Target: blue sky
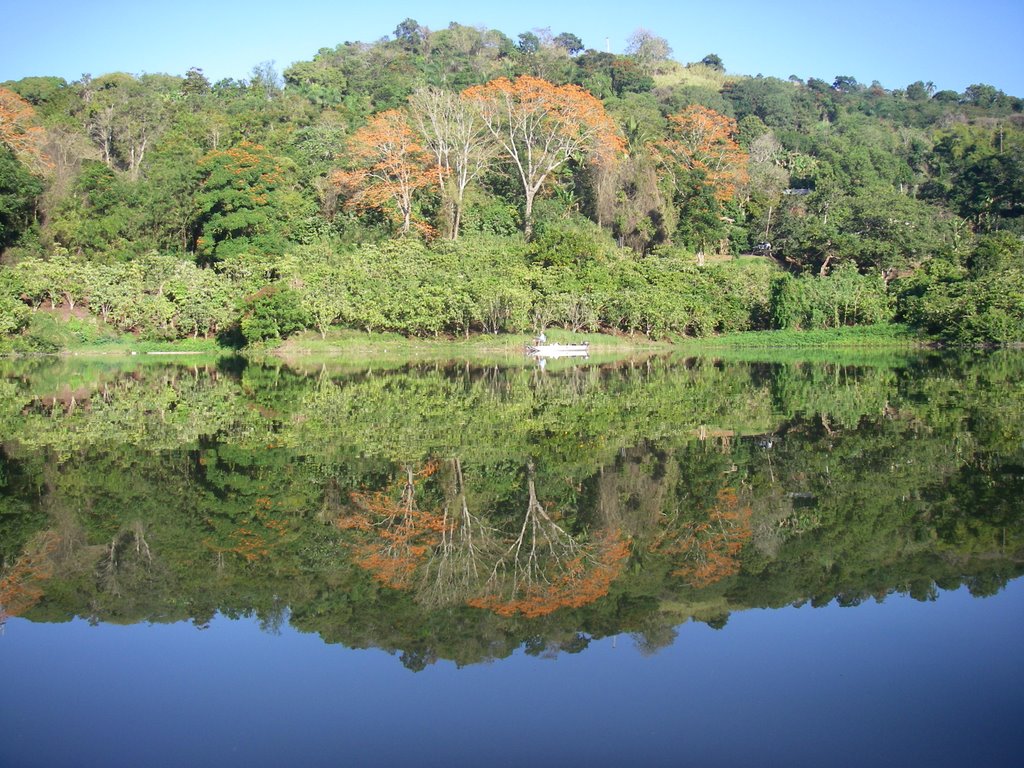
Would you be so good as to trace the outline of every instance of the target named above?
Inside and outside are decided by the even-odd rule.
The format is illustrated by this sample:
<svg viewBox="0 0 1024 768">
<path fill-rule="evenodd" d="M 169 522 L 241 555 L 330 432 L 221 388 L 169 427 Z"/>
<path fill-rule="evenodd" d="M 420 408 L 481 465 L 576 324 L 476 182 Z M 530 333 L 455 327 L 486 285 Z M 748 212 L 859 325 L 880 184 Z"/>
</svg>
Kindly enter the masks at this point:
<svg viewBox="0 0 1024 768">
<path fill-rule="evenodd" d="M 1023 0 L 908 0 L 835 3 L 827 0 L 694 2 L 690 0 L 594 0 L 584 3 L 523 0 L 508 3 L 455 0 L 436 2 L 351 2 L 195 0 L 153 4 L 120 0 L 72 3 L 38 0 L 31 3 L 8 3 L 2 14 L 6 34 L 0 52 L 0 81 L 34 75 L 58 75 L 72 81 L 87 72 L 95 76 L 111 71 L 184 73 L 191 66 L 201 67 L 210 79 L 245 78 L 257 63 L 273 60 L 279 70 L 344 41 L 372 41 L 388 35 L 407 16 L 432 29 L 443 28 L 451 21 L 497 29 L 515 39 L 520 32 L 543 27 L 576 33 L 588 47 L 622 52 L 631 33 L 640 26 L 668 39 L 677 61 L 695 61 L 712 52 L 721 56 L 729 72 L 754 75 L 817 77 L 831 81 L 838 74 L 851 75 L 867 85 L 876 79 L 888 88 L 900 88 L 916 80 L 932 80 L 938 88 L 960 91 L 972 83 L 989 83 L 1015 96 L 1024 96 L 1024 55 L 1019 38 L 1024 27 Z"/>
</svg>

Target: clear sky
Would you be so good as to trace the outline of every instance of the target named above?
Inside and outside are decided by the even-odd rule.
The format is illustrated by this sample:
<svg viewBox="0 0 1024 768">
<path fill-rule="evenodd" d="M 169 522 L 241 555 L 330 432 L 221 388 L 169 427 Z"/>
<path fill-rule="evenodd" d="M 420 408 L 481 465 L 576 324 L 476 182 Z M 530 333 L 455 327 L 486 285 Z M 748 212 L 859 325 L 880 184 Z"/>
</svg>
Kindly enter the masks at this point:
<svg viewBox="0 0 1024 768">
<path fill-rule="evenodd" d="M 463 0 L 359 2 L 180 0 L 173 2 L 36 0 L 28 3 L 6 2 L 0 16 L 5 30 L 0 55 L 0 81 L 34 75 L 57 75 L 70 80 L 115 71 L 183 74 L 191 66 L 201 67 L 211 80 L 247 77 L 256 63 L 273 60 L 280 71 L 296 60 L 309 60 L 318 49 L 356 40 L 370 42 L 389 35 L 407 16 L 434 30 L 453 22 L 496 28 L 512 38 L 535 27 L 575 33 L 589 47 L 621 53 L 631 33 L 640 26 L 668 40 L 678 61 L 695 61 L 712 52 L 719 54 L 730 72 L 750 75 L 816 77 L 830 81 L 838 74 L 850 75 L 866 85 L 877 79 L 887 88 L 901 88 L 916 80 L 933 81 L 938 88 L 960 91 L 972 83 L 989 83 L 1015 96 L 1024 96 L 1024 0 L 867 0 L 841 3 L 824 0 L 727 0 L 721 4 L 704 0 L 592 0 L 588 2 L 520 0 L 484 2 Z"/>
</svg>

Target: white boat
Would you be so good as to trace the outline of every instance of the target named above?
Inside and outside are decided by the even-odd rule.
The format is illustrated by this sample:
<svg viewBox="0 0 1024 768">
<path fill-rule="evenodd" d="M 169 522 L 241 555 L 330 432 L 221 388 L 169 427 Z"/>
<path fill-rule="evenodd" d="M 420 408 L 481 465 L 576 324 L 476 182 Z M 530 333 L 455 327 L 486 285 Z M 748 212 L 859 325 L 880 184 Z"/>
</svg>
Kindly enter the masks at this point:
<svg viewBox="0 0 1024 768">
<path fill-rule="evenodd" d="M 531 356 L 540 357 L 584 357 L 589 355 L 589 341 L 578 344 L 544 343 L 540 344 L 531 344 L 526 346 L 526 353 Z"/>
</svg>

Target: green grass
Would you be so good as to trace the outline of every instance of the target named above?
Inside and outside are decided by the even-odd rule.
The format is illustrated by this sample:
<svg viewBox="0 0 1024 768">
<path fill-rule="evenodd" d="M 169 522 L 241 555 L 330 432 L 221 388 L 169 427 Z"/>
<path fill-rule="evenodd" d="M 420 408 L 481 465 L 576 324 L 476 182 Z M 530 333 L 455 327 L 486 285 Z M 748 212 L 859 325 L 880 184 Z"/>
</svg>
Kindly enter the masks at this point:
<svg viewBox="0 0 1024 768">
<path fill-rule="evenodd" d="M 378 333 L 368 334 L 356 331 L 331 331 L 323 340 L 317 333 L 307 332 L 296 335 L 277 345 L 264 347 L 262 352 L 280 357 L 289 357 L 305 355 L 333 355 L 378 357 L 400 354 L 435 358 L 439 355 L 484 354 L 492 356 L 520 355 L 533 338 L 533 334 L 475 334 L 465 337 L 411 338 L 391 333 Z M 548 342 L 573 343 L 590 342 L 592 354 L 656 350 L 669 350 L 669 343 L 652 341 L 643 337 L 630 337 L 591 333 L 574 333 L 559 329 L 547 331 Z"/>
<path fill-rule="evenodd" d="M 131 334 L 121 333 L 98 318 L 92 316 L 63 318 L 55 313 L 40 311 L 33 314 L 28 328 L 21 334 L 0 340 L 0 355 L 61 355 L 110 356 L 140 354 L 229 354 L 235 351 L 220 345 L 216 339 L 184 339 L 171 341 L 143 340 Z"/>
<path fill-rule="evenodd" d="M 677 355 L 711 357 L 734 362 L 817 363 L 832 363 L 878 367 L 900 367 L 919 355 L 928 341 L 902 325 L 876 325 L 807 331 L 786 330 L 750 332 L 687 340 L 677 346 Z"/>
<path fill-rule="evenodd" d="M 909 348 L 922 346 L 928 341 L 904 325 L 880 324 L 868 326 L 856 326 L 831 329 L 807 330 L 779 330 L 736 333 L 685 341 L 681 346 L 688 348 L 705 349 L 734 348 L 825 348 L 884 347 Z"/>
<path fill-rule="evenodd" d="M 655 87 L 690 86 L 704 87 L 716 91 L 720 90 L 725 83 L 736 78 L 702 64 L 698 63 L 683 65 L 673 61 L 667 61 L 661 63 L 653 74 Z"/>
</svg>

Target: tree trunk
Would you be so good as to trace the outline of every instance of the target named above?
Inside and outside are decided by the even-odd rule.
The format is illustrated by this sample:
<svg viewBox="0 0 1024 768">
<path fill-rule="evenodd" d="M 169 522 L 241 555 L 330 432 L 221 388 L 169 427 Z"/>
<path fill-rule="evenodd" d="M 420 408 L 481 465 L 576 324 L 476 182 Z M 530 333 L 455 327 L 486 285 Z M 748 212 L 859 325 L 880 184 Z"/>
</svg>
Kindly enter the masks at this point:
<svg viewBox="0 0 1024 768">
<path fill-rule="evenodd" d="M 462 208 L 461 202 L 459 202 L 454 204 L 454 210 L 451 236 L 451 240 L 456 241 L 459 236 L 461 224 Z"/>
<path fill-rule="evenodd" d="M 532 240 L 533 226 L 533 218 L 532 209 L 535 192 L 528 189 L 526 191 L 526 198 L 524 210 L 524 219 L 523 226 L 524 236 L 527 241 Z"/>
</svg>

